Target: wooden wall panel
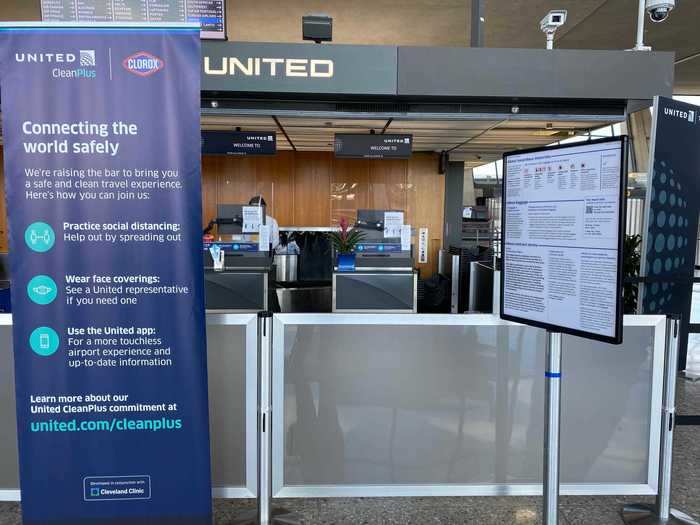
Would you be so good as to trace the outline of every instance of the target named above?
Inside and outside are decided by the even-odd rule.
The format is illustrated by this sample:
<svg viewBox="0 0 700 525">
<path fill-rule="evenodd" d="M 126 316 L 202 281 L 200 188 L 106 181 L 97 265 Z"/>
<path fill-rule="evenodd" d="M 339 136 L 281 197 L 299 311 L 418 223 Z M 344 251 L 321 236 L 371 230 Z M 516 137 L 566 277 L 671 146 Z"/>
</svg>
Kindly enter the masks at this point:
<svg viewBox="0 0 700 525">
<path fill-rule="evenodd" d="M 370 179 L 369 174 L 369 160 L 363 159 L 339 159 L 333 158 L 331 180 L 331 224 L 337 225 L 341 217 L 346 217 L 352 225 L 356 219 L 358 209 L 369 208 Z"/>
<path fill-rule="evenodd" d="M 294 217 L 294 151 L 281 151 L 274 156 L 257 158 L 255 175 L 256 185 L 256 193 L 262 195 L 268 205 L 268 213 L 277 220 L 279 225 L 292 225 Z"/>
<path fill-rule="evenodd" d="M 208 156 L 203 158 L 203 206 L 206 214 L 215 214 L 215 203 L 245 203 L 253 195 L 261 193 L 268 203 L 271 215 L 275 217 L 281 226 L 328 226 L 336 223 L 342 215 L 354 222 L 358 208 L 402 209 L 406 211 L 406 222 L 416 228 L 425 227 L 429 228 L 429 264 L 419 266 L 424 277 L 431 275 L 437 268 L 437 252 L 442 243 L 444 195 L 444 176 L 437 174 L 437 155 L 417 153 L 409 160 L 385 160 L 335 159 L 331 152 L 301 152 L 283 151 L 272 157 L 238 157 Z"/>
<path fill-rule="evenodd" d="M 293 191 L 294 209 L 294 216 L 293 223 L 288 226 L 330 226 L 331 211 L 331 186 L 332 154 L 323 152 L 300 152 L 295 154 L 294 165 L 294 187 Z"/>
<path fill-rule="evenodd" d="M 373 209 L 389 209 L 406 210 L 407 204 L 407 196 L 406 189 L 408 160 L 371 160 L 369 163 L 369 183 L 368 208 Z"/>
<path fill-rule="evenodd" d="M 241 204 L 246 203 L 256 194 L 256 185 L 255 176 L 257 159 L 254 157 L 244 157 L 220 156 L 217 164 L 219 164 L 218 183 L 218 187 L 219 203 Z"/>
<path fill-rule="evenodd" d="M 415 154 L 408 162 L 407 185 L 408 219 L 416 230 L 422 227 L 427 227 L 429 235 L 429 244 L 428 263 L 417 265 L 423 277 L 431 275 L 437 271 L 437 264 L 438 250 L 442 247 L 445 180 L 444 176 L 438 173 L 438 156 L 431 154 Z"/>
<path fill-rule="evenodd" d="M 214 219 L 217 213 L 216 206 L 218 203 L 218 176 L 219 170 L 217 162 L 219 158 L 218 156 L 208 156 L 202 156 L 202 217 L 203 227 L 207 226 L 210 220 Z"/>
</svg>

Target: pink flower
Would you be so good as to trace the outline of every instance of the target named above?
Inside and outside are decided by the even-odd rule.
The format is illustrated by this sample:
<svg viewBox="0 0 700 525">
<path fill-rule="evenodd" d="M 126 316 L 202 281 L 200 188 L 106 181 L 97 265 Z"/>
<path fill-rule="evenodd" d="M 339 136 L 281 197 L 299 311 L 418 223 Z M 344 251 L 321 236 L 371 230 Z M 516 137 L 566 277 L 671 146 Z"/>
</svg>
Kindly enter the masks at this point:
<svg viewBox="0 0 700 525">
<path fill-rule="evenodd" d="M 341 237 L 344 241 L 345 240 L 347 239 L 349 223 L 347 218 L 343 216 L 342 218 L 341 216 L 339 223 L 341 231 Z"/>
</svg>

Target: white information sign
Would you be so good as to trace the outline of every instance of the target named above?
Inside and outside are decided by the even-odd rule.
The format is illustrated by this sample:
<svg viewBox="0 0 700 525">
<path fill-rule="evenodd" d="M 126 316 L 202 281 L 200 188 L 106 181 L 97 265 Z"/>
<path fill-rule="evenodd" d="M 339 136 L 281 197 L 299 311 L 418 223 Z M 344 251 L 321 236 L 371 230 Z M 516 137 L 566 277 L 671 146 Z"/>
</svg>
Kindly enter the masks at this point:
<svg viewBox="0 0 700 525">
<path fill-rule="evenodd" d="M 405 225 L 402 225 L 401 232 L 401 251 L 411 251 L 412 231 L 411 225 Z"/>
<path fill-rule="evenodd" d="M 270 224 L 265 225 L 260 225 L 259 234 L 259 251 L 263 251 L 266 252 L 270 250 Z"/>
<path fill-rule="evenodd" d="M 428 263 L 428 228 L 419 228 L 419 238 L 418 261 L 419 263 L 424 264 Z"/>
<path fill-rule="evenodd" d="M 243 206 L 242 209 L 243 218 L 242 233 L 259 233 L 260 227 L 262 223 L 262 206 Z"/>
<path fill-rule="evenodd" d="M 621 251 L 624 228 L 623 197 L 626 184 L 626 137 L 506 154 L 504 158 L 503 265 L 501 289 L 501 317 L 557 331 L 613 342 L 621 342 Z"/>
<path fill-rule="evenodd" d="M 401 230 L 404 223 L 404 213 L 400 211 L 388 211 L 384 213 L 384 238 L 401 238 Z"/>
</svg>

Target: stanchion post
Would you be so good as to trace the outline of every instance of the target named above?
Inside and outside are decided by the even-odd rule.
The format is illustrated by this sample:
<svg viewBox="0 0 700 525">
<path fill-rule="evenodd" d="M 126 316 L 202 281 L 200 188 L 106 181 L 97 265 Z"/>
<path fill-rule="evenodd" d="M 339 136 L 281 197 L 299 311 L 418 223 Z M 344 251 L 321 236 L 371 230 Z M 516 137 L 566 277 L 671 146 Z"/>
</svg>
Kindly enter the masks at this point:
<svg viewBox="0 0 700 525">
<path fill-rule="evenodd" d="M 271 449 L 272 445 L 271 434 L 271 386 L 272 374 L 271 363 L 272 341 L 272 312 L 260 312 L 258 316 L 259 338 L 259 368 L 260 372 L 258 409 L 258 426 L 259 444 L 258 459 L 259 463 L 258 478 L 258 524 L 267 525 L 271 523 Z"/>
<path fill-rule="evenodd" d="M 559 478 L 560 456 L 560 423 L 561 391 L 561 349 L 562 333 L 547 331 L 545 371 L 545 405 L 544 452 L 543 461 L 544 465 L 543 480 L 543 525 L 559 525 Z"/>
<path fill-rule="evenodd" d="M 671 508 L 671 490 L 672 470 L 673 436 L 675 424 L 675 403 L 679 345 L 680 318 L 676 316 L 670 316 L 667 320 L 667 329 L 662 418 L 658 491 L 655 505 L 635 504 L 625 506 L 622 511 L 623 520 L 628 524 L 651 525 L 700 525 L 696 520 L 681 511 Z"/>
</svg>

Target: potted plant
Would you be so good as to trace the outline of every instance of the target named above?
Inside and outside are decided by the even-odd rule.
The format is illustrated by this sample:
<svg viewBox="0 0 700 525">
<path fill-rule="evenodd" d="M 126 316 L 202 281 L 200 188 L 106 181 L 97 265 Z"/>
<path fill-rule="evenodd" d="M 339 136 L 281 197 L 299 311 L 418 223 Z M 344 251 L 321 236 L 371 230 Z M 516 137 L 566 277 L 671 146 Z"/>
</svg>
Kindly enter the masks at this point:
<svg viewBox="0 0 700 525">
<path fill-rule="evenodd" d="M 350 229 L 347 217 L 341 217 L 339 222 L 340 230 L 331 232 L 328 236 L 336 254 L 336 263 L 339 271 L 350 271 L 354 270 L 355 264 L 355 248 L 359 242 L 363 240 L 364 236 L 363 232 L 357 229 Z"/>
<path fill-rule="evenodd" d="M 623 285 L 623 306 L 625 314 L 632 314 L 636 312 L 638 297 L 638 283 L 630 281 L 639 276 L 641 258 L 640 247 L 642 239 L 640 235 L 627 235 L 624 240 L 623 251 L 623 275 L 625 281 Z"/>
</svg>

